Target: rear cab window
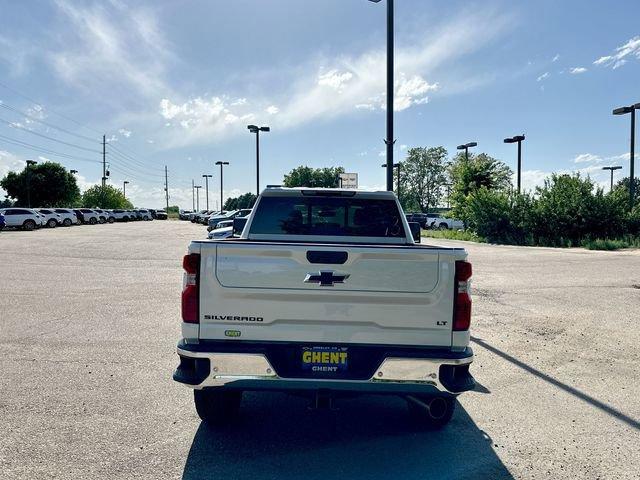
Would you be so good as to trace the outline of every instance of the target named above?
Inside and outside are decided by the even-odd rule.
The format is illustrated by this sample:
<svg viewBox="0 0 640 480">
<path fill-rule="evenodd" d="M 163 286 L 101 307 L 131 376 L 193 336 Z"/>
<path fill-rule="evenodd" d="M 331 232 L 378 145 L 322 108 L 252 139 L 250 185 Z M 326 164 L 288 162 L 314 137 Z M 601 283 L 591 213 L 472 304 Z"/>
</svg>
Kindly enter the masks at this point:
<svg viewBox="0 0 640 480">
<path fill-rule="evenodd" d="M 264 196 L 260 200 L 250 227 L 249 238 L 256 239 L 275 239 L 281 236 L 282 240 L 307 241 L 312 239 L 304 237 L 327 237 L 326 241 L 352 241 L 366 243 L 406 243 L 406 235 L 402 216 L 394 199 L 364 198 L 356 196 L 303 196 Z"/>
</svg>

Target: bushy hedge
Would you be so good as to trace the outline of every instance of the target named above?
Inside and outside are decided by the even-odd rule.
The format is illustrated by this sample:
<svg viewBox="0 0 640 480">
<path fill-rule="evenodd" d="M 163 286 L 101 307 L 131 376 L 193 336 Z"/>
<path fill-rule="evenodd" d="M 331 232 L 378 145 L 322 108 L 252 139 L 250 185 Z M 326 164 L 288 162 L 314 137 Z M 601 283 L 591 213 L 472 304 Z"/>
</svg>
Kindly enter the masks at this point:
<svg viewBox="0 0 640 480">
<path fill-rule="evenodd" d="M 628 212 L 628 198 L 616 191 L 605 195 L 589 178 L 582 178 L 578 175 L 559 175 L 553 174 L 542 186 L 537 188 L 534 194 L 520 194 L 482 188 L 466 197 L 464 206 L 468 228 L 490 242 L 526 245 L 557 246 L 579 246 L 594 239 L 616 239 L 628 235 L 638 235 L 640 231 L 640 206 L 636 206 L 632 212 Z"/>
</svg>

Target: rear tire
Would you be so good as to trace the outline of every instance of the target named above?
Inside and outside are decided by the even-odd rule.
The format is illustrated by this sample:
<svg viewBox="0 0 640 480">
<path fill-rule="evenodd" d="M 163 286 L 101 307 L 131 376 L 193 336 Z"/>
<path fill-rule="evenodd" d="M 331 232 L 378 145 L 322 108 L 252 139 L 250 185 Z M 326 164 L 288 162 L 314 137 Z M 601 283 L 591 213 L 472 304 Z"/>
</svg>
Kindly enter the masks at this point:
<svg viewBox="0 0 640 480">
<path fill-rule="evenodd" d="M 439 224 L 439 229 L 442 230 L 448 230 L 449 228 L 448 224 L 443 222 Z"/>
<path fill-rule="evenodd" d="M 63 226 L 68 227 L 72 225 L 72 220 L 68 218 L 65 218 L 63 221 Z"/>
<path fill-rule="evenodd" d="M 89 224 L 94 225 L 97 223 L 97 219 L 95 217 L 91 217 L 89 220 Z"/>
<path fill-rule="evenodd" d="M 210 390 L 194 390 L 194 400 L 197 413 L 201 420 L 209 425 L 216 426 L 228 425 L 237 417 L 242 397 L 242 391 L 232 391 Z"/>
<path fill-rule="evenodd" d="M 443 428 L 451 419 L 453 415 L 457 401 L 455 397 L 433 396 L 424 396 L 414 395 L 407 399 L 409 413 L 417 426 L 424 429 L 435 430 Z M 410 400 L 411 397 L 416 400 Z"/>
<path fill-rule="evenodd" d="M 34 230 L 36 228 L 36 224 L 35 221 L 31 220 L 26 220 L 23 224 L 22 226 L 23 230 L 30 231 Z"/>
<path fill-rule="evenodd" d="M 55 228 L 57 225 L 57 223 L 55 219 L 50 219 L 47 223 L 47 227 L 50 228 Z"/>
<path fill-rule="evenodd" d="M 115 218 L 113 217 L 109 217 L 108 219 L 108 223 L 113 223 L 115 222 Z"/>
</svg>

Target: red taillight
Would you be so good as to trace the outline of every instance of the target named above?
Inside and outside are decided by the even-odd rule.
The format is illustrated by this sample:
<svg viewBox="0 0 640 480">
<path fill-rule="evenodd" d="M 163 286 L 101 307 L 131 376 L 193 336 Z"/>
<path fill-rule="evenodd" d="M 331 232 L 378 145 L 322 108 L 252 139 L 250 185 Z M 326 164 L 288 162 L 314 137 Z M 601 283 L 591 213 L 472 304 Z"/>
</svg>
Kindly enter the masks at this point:
<svg viewBox="0 0 640 480">
<path fill-rule="evenodd" d="M 182 321 L 189 323 L 199 323 L 199 278 L 200 258 L 200 254 L 189 254 L 184 256 L 183 260 L 184 276 L 183 280 L 182 303 Z"/>
<path fill-rule="evenodd" d="M 454 300 L 453 331 L 464 331 L 469 329 L 471 320 L 471 305 L 472 303 L 470 295 L 470 279 L 472 275 L 472 268 L 471 263 L 464 261 L 455 261 Z"/>
</svg>

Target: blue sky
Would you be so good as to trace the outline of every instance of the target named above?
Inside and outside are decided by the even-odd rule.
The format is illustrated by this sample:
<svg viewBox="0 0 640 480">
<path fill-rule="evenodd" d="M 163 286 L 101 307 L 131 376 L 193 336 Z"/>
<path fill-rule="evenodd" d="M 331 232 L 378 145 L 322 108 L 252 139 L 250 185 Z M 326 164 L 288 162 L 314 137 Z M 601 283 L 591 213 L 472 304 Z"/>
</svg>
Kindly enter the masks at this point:
<svg viewBox="0 0 640 480">
<path fill-rule="evenodd" d="M 19 2 L 0 0 L 3 22 L 0 40 L 0 139 L 0 175 L 23 166 L 24 159 L 51 159 L 78 170 L 82 188 L 100 181 L 100 139 L 106 133 L 113 185 L 128 181 L 127 193 L 138 206 L 163 205 L 163 167 L 168 165 L 171 203 L 191 207 L 191 178 L 201 183 L 203 173 L 215 174 L 210 186 L 210 199 L 219 198 L 217 159 L 232 163 L 225 171 L 225 196 L 255 190 L 254 138 L 245 130 L 248 122 L 271 126 L 272 132 L 261 136 L 261 184 L 280 183 L 284 173 L 301 164 L 317 167 L 339 165 L 358 173 L 361 187 L 383 188 L 385 117 L 385 5 L 361 0 L 183 1 Z M 628 175 L 629 118 L 611 116 L 611 108 L 640 102 L 640 27 L 630 19 L 640 18 L 639 1 L 458 1 L 400 0 L 396 2 L 396 158 L 402 158 L 407 147 L 444 145 L 451 153 L 459 143 L 478 141 L 479 149 L 515 166 L 515 146 L 501 143 L 504 137 L 525 133 L 523 183 L 530 189 L 552 171 L 581 171 L 605 185 L 609 175 L 600 168 L 609 164 L 624 165 L 618 176 Z"/>
</svg>

